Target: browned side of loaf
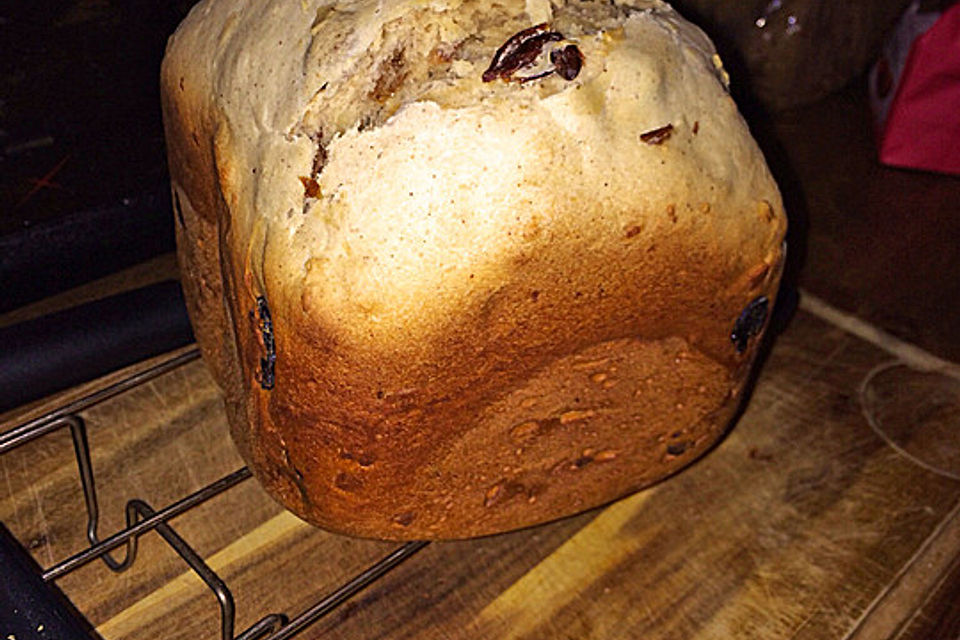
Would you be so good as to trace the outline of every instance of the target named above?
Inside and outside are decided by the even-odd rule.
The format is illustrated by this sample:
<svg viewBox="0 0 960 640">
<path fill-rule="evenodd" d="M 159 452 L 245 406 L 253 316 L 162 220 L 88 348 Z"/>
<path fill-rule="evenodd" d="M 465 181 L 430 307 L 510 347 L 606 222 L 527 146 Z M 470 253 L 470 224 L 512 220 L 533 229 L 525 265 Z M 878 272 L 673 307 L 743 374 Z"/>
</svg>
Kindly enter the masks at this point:
<svg viewBox="0 0 960 640">
<path fill-rule="evenodd" d="M 260 293 L 249 274 L 246 256 L 233 256 L 225 239 L 230 232 L 221 178 L 229 170 L 209 132 L 204 135 L 203 116 L 166 101 L 171 167 L 183 192 L 178 236 L 187 300 L 202 349 L 226 395 L 232 431 L 244 456 L 269 492 L 298 515 L 328 529 L 361 536 L 403 539 L 470 537 L 531 525 L 600 505 L 659 480 L 693 461 L 720 438 L 734 412 L 758 340 L 738 355 L 728 336 L 742 308 L 761 294 L 773 300 L 780 266 L 779 233 L 758 253 L 731 260 L 716 247 L 692 245 L 683 232 L 653 240 L 625 229 L 623 236 L 602 249 L 572 246 L 560 255 L 553 246 L 516 258 L 510 280 L 484 305 L 447 329 L 445 340 L 431 353 L 412 359 L 400 344 L 396 350 L 349 350 L 333 341 L 332 332 L 308 322 L 300 300 L 269 300 L 277 353 L 275 387 L 266 391 L 257 379 L 264 348 L 255 306 Z M 762 207 L 752 214 L 763 224 L 766 217 Z"/>
<path fill-rule="evenodd" d="M 610 260 L 608 272 L 579 277 L 532 262 L 522 266 L 497 300 L 460 326 L 451 326 L 444 349 L 428 359 L 409 361 L 404 354 L 343 352 L 322 328 L 299 325 L 297 314 L 278 313 L 275 319 L 278 340 L 277 383 L 273 392 L 252 388 L 250 405 L 256 407 L 263 441 L 258 462 L 264 482 L 295 512 L 325 527 L 358 535 L 397 538 L 461 537 L 487 534 L 550 520 L 610 501 L 677 471 L 709 448 L 722 434 L 735 410 L 754 347 L 738 356 L 727 338 L 740 309 L 763 289 L 728 292 L 732 279 L 717 278 L 707 257 L 681 275 L 673 258 L 635 260 L 632 267 L 619 272 L 622 261 Z M 253 339 L 248 341 L 247 378 L 251 376 L 257 353 Z M 641 326 L 630 308 L 643 304 L 649 326 Z M 704 309 L 704 313 L 684 318 L 674 317 L 683 309 Z M 649 248 L 625 246 L 626 259 Z M 666 255 L 685 255 L 667 244 Z"/>
</svg>

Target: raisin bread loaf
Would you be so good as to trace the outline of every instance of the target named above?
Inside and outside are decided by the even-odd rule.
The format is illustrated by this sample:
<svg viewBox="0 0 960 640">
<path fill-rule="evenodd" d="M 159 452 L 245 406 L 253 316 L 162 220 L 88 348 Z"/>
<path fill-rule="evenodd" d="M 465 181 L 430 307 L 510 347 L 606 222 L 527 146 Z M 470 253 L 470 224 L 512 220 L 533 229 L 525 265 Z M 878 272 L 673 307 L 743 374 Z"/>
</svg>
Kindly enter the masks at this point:
<svg viewBox="0 0 960 640">
<path fill-rule="evenodd" d="M 659 0 L 352 0 L 203 0 L 170 40 L 162 71 L 163 104 L 183 283 L 198 342 L 224 394 L 233 438 L 260 482 L 278 501 L 306 520 L 337 532 L 388 539 L 457 538 L 497 533 L 554 519 L 603 504 L 662 479 L 693 461 L 721 437 L 734 414 L 779 282 L 786 220 L 777 186 L 727 90 L 727 76 L 708 38 Z"/>
</svg>

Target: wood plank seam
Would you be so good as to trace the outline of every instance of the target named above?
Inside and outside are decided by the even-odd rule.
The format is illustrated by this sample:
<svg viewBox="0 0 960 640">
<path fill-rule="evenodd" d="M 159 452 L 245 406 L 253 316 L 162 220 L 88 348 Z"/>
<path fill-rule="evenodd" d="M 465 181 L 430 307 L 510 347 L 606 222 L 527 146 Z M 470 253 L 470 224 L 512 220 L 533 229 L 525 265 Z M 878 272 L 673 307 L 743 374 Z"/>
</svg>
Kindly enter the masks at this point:
<svg viewBox="0 0 960 640">
<path fill-rule="evenodd" d="M 889 353 L 908 365 L 922 371 L 938 372 L 960 380 L 960 364 L 943 359 L 895 336 L 847 312 L 840 310 L 805 290 L 801 289 L 799 308 L 814 315 L 822 320 L 847 332 Z"/>
<path fill-rule="evenodd" d="M 954 557 L 953 561 L 948 566 L 946 570 L 941 573 L 937 581 L 928 591 L 922 602 L 908 619 L 902 623 L 894 639 L 899 640 L 905 636 L 924 613 L 938 594 L 947 584 L 960 568 L 960 557 Z"/>
<path fill-rule="evenodd" d="M 874 638 L 895 638 L 908 624 L 917 607 L 907 607 L 909 619 L 898 619 L 887 621 L 875 615 L 886 606 L 893 608 L 898 605 L 897 598 L 909 598 L 909 594 L 903 595 L 914 585 L 904 586 L 905 580 L 921 562 L 931 556 L 933 547 L 960 521 L 960 501 L 958 501 L 945 518 L 941 520 L 930 534 L 864 610 L 841 640 L 870 640 Z M 944 570 L 930 573 L 919 570 L 913 574 L 914 579 L 923 581 L 919 593 L 924 602 L 939 587 L 943 577 L 949 570 L 958 549 L 954 549 L 946 562 L 947 566 Z"/>
</svg>

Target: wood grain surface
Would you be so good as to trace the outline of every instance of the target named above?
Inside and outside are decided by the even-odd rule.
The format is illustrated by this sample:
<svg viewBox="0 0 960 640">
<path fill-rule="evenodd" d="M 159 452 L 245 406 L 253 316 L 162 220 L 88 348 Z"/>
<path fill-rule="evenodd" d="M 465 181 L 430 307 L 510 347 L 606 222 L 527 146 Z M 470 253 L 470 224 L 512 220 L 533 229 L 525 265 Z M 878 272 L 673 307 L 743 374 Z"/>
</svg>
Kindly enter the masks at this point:
<svg viewBox="0 0 960 640">
<path fill-rule="evenodd" d="M 956 638 L 960 630 L 953 590 L 960 574 L 960 482 L 936 465 L 960 451 L 960 428 L 945 430 L 928 465 L 922 438 L 907 456 L 890 447 L 864 417 L 859 396 L 864 379 L 892 355 L 806 312 L 799 312 L 774 344 L 744 413 L 728 437 L 699 463 L 654 487 L 604 508 L 544 526 L 477 540 L 434 544 L 302 634 L 303 638 L 546 639 L 779 639 Z M 243 465 L 229 439 L 217 392 L 201 363 L 195 362 L 85 412 L 100 500 L 102 537 L 123 526 L 123 503 L 136 496 L 159 508 Z M 173 520 L 172 525 L 226 581 L 236 597 L 238 632 L 271 611 L 295 615 L 356 572 L 395 548 L 396 544 L 346 538 L 314 529 L 282 510 L 251 480 Z M 123 574 L 113 574 L 99 560 L 63 577 L 56 582 L 107 639 L 218 638 L 218 612 L 213 595 L 155 532 L 143 536 L 136 564 Z M 45 567 L 85 547 L 83 504 L 69 433 L 57 432 L 0 456 L 0 518 Z M 910 432 L 897 437 L 909 444 Z"/>
</svg>

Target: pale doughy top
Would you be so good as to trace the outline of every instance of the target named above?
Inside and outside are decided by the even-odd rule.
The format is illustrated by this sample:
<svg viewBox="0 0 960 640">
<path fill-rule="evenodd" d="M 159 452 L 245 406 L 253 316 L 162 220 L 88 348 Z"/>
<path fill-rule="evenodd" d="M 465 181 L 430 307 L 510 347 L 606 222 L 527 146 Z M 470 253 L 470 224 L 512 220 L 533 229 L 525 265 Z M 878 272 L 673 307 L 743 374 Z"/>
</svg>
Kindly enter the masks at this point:
<svg viewBox="0 0 960 640">
<path fill-rule="evenodd" d="M 658 0 L 617 2 L 363 0 L 335 3 L 324 0 L 206 0 L 197 5 L 170 42 L 164 68 L 166 86 L 180 86 L 180 100 L 204 119 L 218 122 L 215 158 L 232 223 L 229 239 L 236 255 L 247 255 L 252 276 L 271 299 L 294 305 L 345 341 L 386 341 L 411 332 L 428 341 L 461 308 L 489 297 L 519 256 L 565 242 L 599 249 L 622 238 L 625 227 L 654 239 L 660 233 L 692 234 L 737 249 L 764 245 L 784 228 L 781 201 L 761 155 L 726 90 L 727 77 L 711 43 L 702 32 Z M 571 81 L 554 74 L 525 83 L 481 79 L 497 49 L 515 33 L 544 22 L 580 50 L 584 66 Z M 781 217 L 780 223 L 757 229 L 757 207 Z M 670 203 L 705 203 L 712 215 L 681 205 L 670 210 Z M 667 130 L 664 141 L 644 134 Z"/>
</svg>

